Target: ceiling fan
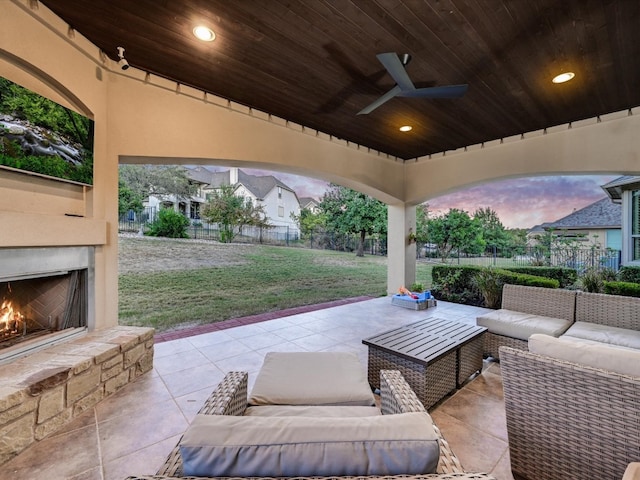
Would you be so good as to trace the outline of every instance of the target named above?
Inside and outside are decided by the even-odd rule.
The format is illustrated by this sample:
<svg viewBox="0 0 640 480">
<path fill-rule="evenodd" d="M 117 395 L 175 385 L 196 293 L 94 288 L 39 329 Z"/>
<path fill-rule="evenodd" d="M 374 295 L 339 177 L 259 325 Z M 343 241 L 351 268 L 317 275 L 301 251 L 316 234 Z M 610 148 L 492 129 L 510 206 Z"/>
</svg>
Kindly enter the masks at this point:
<svg viewBox="0 0 640 480">
<path fill-rule="evenodd" d="M 436 87 L 416 88 L 407 73 L 405 67 L 411 59 L 411 55 L 403 54 L 401 58 L 394 52 L 377 54 L 377 58 L 382 64 L 396 83 L 394 87 L 375 101 L 360 111 L 357 115 L 368 114 L 389 100 L 397 96 L 401 97 L 424 98 L 458 98 L 464 95 L 468 88 L 468 84 L 442 86 Z"/>
</svg>

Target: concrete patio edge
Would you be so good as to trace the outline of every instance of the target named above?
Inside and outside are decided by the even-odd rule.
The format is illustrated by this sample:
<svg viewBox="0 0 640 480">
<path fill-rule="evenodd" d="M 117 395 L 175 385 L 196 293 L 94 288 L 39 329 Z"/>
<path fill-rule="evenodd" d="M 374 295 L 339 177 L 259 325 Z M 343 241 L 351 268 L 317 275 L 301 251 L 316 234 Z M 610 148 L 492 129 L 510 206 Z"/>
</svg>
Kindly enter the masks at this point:
<svg viewBox="0 0 640 480">
<path fill-rule="evenodd" d="M 370 300 L 377 297 L 367 296 L 359 296 L 311 305 L 305 305 L 277 311 L 267 312 L 259 314 L 231 319 L 214 323 L 179 329 L 158 333 L 154 335 L 154 342 L 159 343 L 226 329 L 265 321 L 309 312 L 353 303 Z"/>
</svg>

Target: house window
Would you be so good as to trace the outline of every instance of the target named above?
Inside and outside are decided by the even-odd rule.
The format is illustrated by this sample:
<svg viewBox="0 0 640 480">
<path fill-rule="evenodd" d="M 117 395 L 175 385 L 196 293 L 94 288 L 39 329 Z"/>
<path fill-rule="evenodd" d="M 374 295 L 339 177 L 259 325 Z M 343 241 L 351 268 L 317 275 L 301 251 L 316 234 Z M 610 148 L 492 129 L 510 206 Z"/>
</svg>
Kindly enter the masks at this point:
<svg viewBox="0 0 640 480">
<path fill-rule="evenodd" d="M 198 220 L 200 219 L 200 208 L 201 204 L 197 202 L 192 202 L 191 205 L 190 216 L 191 214 L 191 219 Z"/>
<path fill-rule="evenodd" d="M 284 217 L 284 208 L 283 206 L 279 206 L 278 209 L 278 216 L 280 217 Z"/>
<path fill-rule="evenodd" d="M 640 190 L 635 190 L 631 192 L 631 226 L 632 248 L 632 260 L 635 261 L 640 260 Z"/>
<path fill-rule="evenodd" d="M 281 199 L 282 197 L 282 188 L 280 187 L 278 187 L 278 198 Z"/>
</svg>

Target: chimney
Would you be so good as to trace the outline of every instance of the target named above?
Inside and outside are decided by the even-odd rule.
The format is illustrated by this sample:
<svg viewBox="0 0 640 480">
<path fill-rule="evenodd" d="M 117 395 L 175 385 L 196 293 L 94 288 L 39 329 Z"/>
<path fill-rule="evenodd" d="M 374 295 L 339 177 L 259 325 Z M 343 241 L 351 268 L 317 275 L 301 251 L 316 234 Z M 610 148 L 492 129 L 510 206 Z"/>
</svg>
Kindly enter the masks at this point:
<svg viewBox="0 0 640 480">
<path fill-rule="evenodd" d="M 232 186 L 237 184 L 238 182 L 238 169 L 237 167 L 233 167 L 228 171 L 230 172 L 229 181 Z"/>
</svg>

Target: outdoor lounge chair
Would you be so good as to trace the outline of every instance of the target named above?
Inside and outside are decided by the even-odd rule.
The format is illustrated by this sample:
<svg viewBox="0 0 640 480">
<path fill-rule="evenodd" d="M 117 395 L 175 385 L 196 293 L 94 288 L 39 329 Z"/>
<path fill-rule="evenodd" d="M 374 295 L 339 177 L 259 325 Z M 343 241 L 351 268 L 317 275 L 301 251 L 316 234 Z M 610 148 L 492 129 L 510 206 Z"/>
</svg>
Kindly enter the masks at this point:
<svg viewBox="0 0 640 480">
<path fill-rule="evenodd" d="M 247 408 L 247 386 L 248 374 L 244 372 L 229 372 L 207 400 L 199 413 L 207 415 L 231 415 L 242 416 Z M 423 405 L 398 371 L 385 370 L 381 372 L 381 386 L 380 391 L 381 411 L 383 415 L 388 415 L 412 412 L 425 412 Z M 446 480 L 459 479 L 495 480 L 495 477 L 482 473 L 472 473 L 464 472 L 459 460 L 453 453 L 438 428 L 434 425 L 438 438 L 440 453 L 436 473 L 432 474 L 385 476 L 387 480 L 396 478 L 405 480 L 436 479 Z M 165 462 L 160 468 L 155 476 L 130 476 L 126 480 L 161 480 L 175 478 L 215 478 L 213 477 L 184 477 L 179 441 Z M 336 479 L 344 479 L 356 477 L 330 477 Z M 258 477 L 242 477 L 257 479 Z M 366 477 L 372 479 L 377 477 Z"/>
</svg>

